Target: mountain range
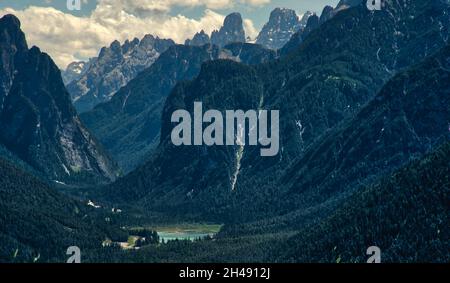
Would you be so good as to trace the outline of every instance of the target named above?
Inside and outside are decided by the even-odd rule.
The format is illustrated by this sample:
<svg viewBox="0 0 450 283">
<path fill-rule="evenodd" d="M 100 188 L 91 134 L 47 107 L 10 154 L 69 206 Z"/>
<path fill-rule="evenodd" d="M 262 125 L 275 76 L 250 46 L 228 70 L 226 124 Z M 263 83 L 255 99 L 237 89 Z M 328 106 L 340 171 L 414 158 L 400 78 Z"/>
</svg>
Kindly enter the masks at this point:
<svg viewBox="0 0 450 283">
<path fill-rule="evenodd" d="M 97 104 L 109 101 L 116 92 L 134 78 L 141 72 L 152 65 L 162 53 L 175 44 L 172 40 L 156 38 L 151 35 L 147 35 L 141 40 L 136 38 L 130 41 L 125 41 L 122 45 L 117 41 L 112 42 L 110 46 L 102 48 L 98 57 L 92 58 L 87 62 L 72 62 L 62 74 L 67 84 L 67 88 L 72 98 L 74 104 L 79 114 L 93 109 Z M 239 13 L 232 13 L 225 18 L 224 23 L 220 30 L 215 31 L 211 34 L 211 38 L 203 32 L 195 35 L 193 40 L 187 40 L 185 45 L 190 45 L 199 46 L 210 43 L 222 47 L 228 44 L 238 42 L 245 42 L 246 40 L 242 17 Z"/>
<path fill-rule="evenodd" d="M 360 5 L 340 12 L 311 33 L 298 49 L 279 60 L 252 67 L 229 61 L 214 61 L 204 64 L 199 76 L 192 82 L 179 84 L 169 96 L 164 108 L 160 143 L 153 156 L 147 163 L 107 188 L 105 198 L 119 202 L 135 202 L 143 208 L 168 213 L 213 221 L 238 221 L 250 220 L 283 213 L 308 201 L 312 212 L 331 200 L 336 201 L 347 194 L 353 185 L 344 181 L 345 189 L 335 191 L 330 198 L 315 198 L 313 189 L 300 198 L 294 197 L 292 206 L 278 200 L 292 199 L 285 196 L 287 187 L 280 178 L 289 168 L 309 157 L 316 141 L 345 121 L 355 116 L 382 88 L 396 73 L 417 63 L 447 44 L 448 29 L 443 30 L 439 23 L 448 22 L 448 4 L 437 1 L 414 1 L 406 8 L 397 6 L 395 2 L 385 11 L 374 13 Z M 280 109 L 281 152 L 276 158 L 259 158 L 259 148 L 245 147 L 240 159 L 236 153 L 241 149 L 231 147 L 173 146 L 170 141 L 170 113 L 175 109 L 193 110 L 193 103 L 196 99 L 202 101 L 205 109 L 256 109 L 261 102 L 265 109 Z M 409 151 L 405 156 L 376 174 L 387 173 L 408 161 L 415 154 L 424 153 L 416 143 L 417 152 Z M 309 186 L 309 177 L 315 176 L 312 171 L 308 178 L 301 177 L 303 191 Z M 358 174 L 359 178 L 350 177 L 351 182 L 364 181 L 367 175 Z M 376 137 L 381 129 L 369 127 L 372 137 Z M 323 174 L 326 168 L 315 164 L 314 169 Z M 386 163 L 390 155 L 382 155 L 381 160 Z M 317 175 L 314 180 L 323 180 L 323 175 Z M 438 128 L 436 134 L 442 135 L 443 128 Z M 326 52 L 333 45 L 333 52 Z M 323 160 L 329 160 L 330 156 L 326 155 Z M 326 214 L 327 208 L 320 212 Z"/>
<path fill-rule="evenodd" d="M 88 112 L 100 103 L 107 102 L 124 86 L 141 72 L 152 65 L 160 54 L 176 43 L 170 40 L 156 38 L 147 34 L 142 40 L 136 38 L 121 45 L 118 41 L 114 41 L 109 47 L 102 48 L 98 57 L 92 58 L 87 62 L 73 62 L 67 66 L 66 70 L 62 71 L 62 76 L 76 108 L 79 113 Z M 284 46 L 294 33 L 301 32 L 305 38 L 310 31 L 318 26 L 313 20 L 307 25 L 311 12 L 306 12 L 300 20 L 293 10 L 277 8 L 272 12 L 269 20 L 256 39 L 256 43 L 270 49 L 277 50 Z M 225 19 L 222 27 L 214 32 L 209 36 L 202 30 L 191 39 L 186 40 L 185 45 L 194 46 L 202 46 L 208 44 L 223 47 L 232 43 L 243 43 L 247 41 L 244 29 L 242 16 L 238 13 L 231 13 Z"/>
<path fill-rule="evenodd" d="M 203 63 L 212 60 L 223 58 L 251 64 L 256 64 L 273 60 L 276 56 L 275 52 L 267 50 L 256 45 L 241 43 L 233 43 L 221 49 L 214 45 L 193 46 L 177 45 L 171 47 L 159 57 L 153 65 L 141 73 L 126 86 L 119 91 L 109 102 L 99 105 L 92 110 L 81 115 L 81 119 L 95 134 L 114 157 L 125 172 L 131 171 L 146 160 L 159 143 L 161 124 L 161 117 L 164 104 L 167 97 L 177 82 L 195 78 L 198 74 Z"/>
<path fill-rule="evenodd" d="M 73 74 L 73 68 L 78 66 L 78 75 L 67 85 L 67 89 L 71 95 L 74 105 L 79 113 L 88 111 L 101 102 L 109 101 L 116 91 L 124 86 L 140 72 L 153 64 L 159 56 L 162 53 L 175 43 L 171 40 L 156 38 L 151 35 L 147 35 L 141 40 L 136 38 L 131 41 L 127 40 L 121 45 L 119 41 L 115 41 L 108 47 L 102 48 L 98 57 L 93 58 L 80 69 L 80 63 L 76 62 L 69 65 L 67 69 L 64 73 L 68 75 Z"/>
<path fill-rule="evenodd" d="M 202 31 L 196 34 L 192 40 L 187 40 L 184 46 L 178 45 L 161 54 L 162 58 L 155 61 L 155 66 L 149 68 L 140 74 L 125 87 L 113 95 L 111 101 L 102 104 L 92 110 L 81 114 L 83 120 L 111 153 L 125 172 L 129 172 L 147 160 L 159 142 L 160 120 L 161 113 L 165 99 L 177 82 L 192 79 L 197 76 L 202 63 L 209 60 L 224 59 L 229 59 L 247 64 L 255 65 L 277 59 L 278 55 L 275 51 L 270 51 L 258 45 L 241 43 L 245 40 L 241 15 L 237 13 L 232 13 L 225 18 L 223 26 L 216 34 L 222 34 L 221 39 L 210 47 L 211 40 L 207 34 Z M 295 19 L 294 27 L 305 30 L 305 34 L 314 28 L 312 24 L 307 25 L 307 20 L 312 13 L 306 13 L 300 21 L 294 11 L 286 9 L 275 9 L 267 26 L 273 26 L 281 16 L 286 22 Z M 288 25 L 281 25 L 273 35 L 285 37 L 284 41 L 288 40 L 288 34 L 294 32 Z M 129 90 L 136 84 L 140 85 L 141 91 Z M 160 85 L 169 78 L 170 84 Z M 265 32 L 263 28 L 260 34 L 260 39 Z M 153 73 L 152 78 L 144 74 Z M 166 68 L 173 65 L 172 69 Z M 219 52 L 220 46 L 224 46 Z M 237 34 L 239 38 L 233 37 Z"/>
<path fill-rule="evenodd" d="M 209 36 L 202 30 L 183 45 L 148 35 L 141 40 L 126 41 L 122 46 L 117 40 L 88 62 L 74 62 L 62 73 L 49 56 L 36 47 L 29 48 L 17 18 L 10 14 L 0 19 L 0 240 L 0 262 L 56 262 L 64 260 L 67 246 L 82 246 L 84 262 L 367 262 L 367 247 L 376 246 L 381 249 L 383 262 L 449 262 L 449 236 L 450 94 L 450 2 L 441 0 L 386 0 L 382 11 L 369 11 L 363 1 L 342 1 L 336 7 L 326 6 L 320 16 L 308 13 L 300 20 L 293 10 L 275 9 L 254 44 L 247 43 L 241 14 L 233 13 L 226 17 L 222 28 Z M 176 125 L 171 115 L 182 108 L 195 117 L 195 102 L 202 102 L 203 111 L 213 109 L 223 113 L 230 109 L 279 111 L 279 153 L 271 157 L 260 156 L 261 145 L 198 146 L 174 145 L 171 134 Z M 197 241 L 146 242 L 139 236 L 171 224 L 177 226 L 181 223 L 219 224 L 218 234 Z"/>
</svg>

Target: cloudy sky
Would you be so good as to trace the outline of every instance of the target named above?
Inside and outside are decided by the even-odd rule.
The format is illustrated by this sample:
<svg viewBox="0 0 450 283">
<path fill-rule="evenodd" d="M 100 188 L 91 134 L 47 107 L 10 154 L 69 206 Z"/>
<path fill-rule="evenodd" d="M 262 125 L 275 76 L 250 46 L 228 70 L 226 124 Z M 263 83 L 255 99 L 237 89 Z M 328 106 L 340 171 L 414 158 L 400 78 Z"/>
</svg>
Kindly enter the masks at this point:
<svg viewBox="0 0 450 283">
<path fill-rule="evenodd" d="M 326 4 L 334 6 L 340 1 L 336 0 L 81 0 L 81 11 L 73 11 L 67 10 L 67 0 L 0 0 L 0 17 L 6 14 L 14 14 L 22 21 L 22 28 L 26 34 L 29 45 L 37 45 L 44 51 L 50 54 L 57 64 L 62 68 L 72 61 L 81 60 L 96 56 L 102 46 L 108 45 L 116 39 L 122 41 L 136 37 L 141 38 L 146 34 L 151 34 L 166 38 L 171 38 L 180 44 L 202 29 L 209 33 L 221 26 L 224 16 L 231 12 L 238 11 L 244 16 L 246 34 L 254 38 L 267 20 L 271 11 L 276 7 L 282 7 L 294 9 L 300 15 L 309 10 L 319 13 Z"/>
</svg>

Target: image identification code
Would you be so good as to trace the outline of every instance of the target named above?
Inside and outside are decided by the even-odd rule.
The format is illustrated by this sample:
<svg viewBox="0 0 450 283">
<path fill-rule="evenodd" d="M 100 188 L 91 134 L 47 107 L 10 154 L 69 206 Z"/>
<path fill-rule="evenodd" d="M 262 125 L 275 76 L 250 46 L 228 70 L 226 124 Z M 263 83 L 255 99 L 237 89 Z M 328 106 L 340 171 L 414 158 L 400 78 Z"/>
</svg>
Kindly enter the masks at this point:
<svg viewBox="0 0 450 283">
<path fill-rule="evenodd" d="M 270 279 L 270 268 L 224 268 L 219 271 L 212 269 L 198 269 L 192 268 L 186 267 L 188 268 L 181 269 L 179 273 L 179 278 L 194 278 L 210 280 L 216 278 L 241 278 L 266 279 Z"/>
</svg>

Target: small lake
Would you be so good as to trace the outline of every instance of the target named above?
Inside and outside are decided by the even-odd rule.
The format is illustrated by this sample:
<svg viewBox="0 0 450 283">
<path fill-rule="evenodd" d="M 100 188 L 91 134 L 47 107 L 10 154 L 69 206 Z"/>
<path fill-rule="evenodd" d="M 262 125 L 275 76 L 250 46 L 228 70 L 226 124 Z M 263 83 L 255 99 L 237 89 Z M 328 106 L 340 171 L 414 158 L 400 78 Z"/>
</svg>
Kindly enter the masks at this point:
<svg viewBox="0 0 450 283">
<path fill-rule="evenodd" d="M 222 225 L 200 224 L 187 224 L 183 225 L 174 225 L 162 227 L 155 227 L 154 229 L 158 234 L 160 238 L 160 242 L 166 242 L 176 240 L 187 240 L 192 241 L 204 238 L 208 236 L 213 237 L 218 233 Z"/>
</svg>

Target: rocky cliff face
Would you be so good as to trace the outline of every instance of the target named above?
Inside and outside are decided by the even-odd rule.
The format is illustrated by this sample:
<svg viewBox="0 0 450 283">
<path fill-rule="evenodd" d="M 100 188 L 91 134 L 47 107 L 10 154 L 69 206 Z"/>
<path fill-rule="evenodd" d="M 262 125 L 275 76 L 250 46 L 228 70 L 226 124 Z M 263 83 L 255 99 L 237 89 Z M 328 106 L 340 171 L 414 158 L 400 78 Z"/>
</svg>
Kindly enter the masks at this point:
<svg viewBox="0 0 450 283">
<path fill-rule="evenodd" d="M 300 28 L 302 29 L 306 27 L 308 19 L 313 15 L 314 15 L 314 13 L 309 11 L 307 11 L 301 18 L 299 22 Z"/>
<path fill-rule="evenodd" d="M 114 41 L 109 47 L 102 48 L 98 57 L 92 59 L 88 70 L 79 79 L 72 82 L 67 87 L 76 108 L 80 112 L 88 111 L 100 103 L 110 100 L 117 90 L 124 86 L 140 72 L 154 63 L 161 53 L 175 43 L 171 40 L 161 39 L 147 34 L 142 40 L 136 39 L 129 41 L 127 40 L 122 46 L 118 41 Z"/>
<path fill-rule="evenodd" d="M 41 52 L 36 46 L 27 51 L 25 38 L 20 29 L 20 23 L 18 19 L 12 16 L 5 16 L 0 21 L 0 31 L 7 39 L 11 39 L 9 47 L 3 43 L 1 52 L 4 56 L 1 61 L 3 66 L 8 65 L 11 76 L 3 76 L 1 83 L 5 86 L 10 86 L 7 94 L 3 100 L 3 107 L 0 112 L 0 143 L 49 179 L 61 182 L 81 183 L 87 180 L 97 182 L 105 182 L 114 180 L 118 173 L 117 168 L 104 152 L 93 136 L 82 125 L 70 101 L 70 97 L 63 84 L 60 71 L 48 55 Z"/>
<path fill-rule="evenodd" d="M 20 29 L 20 23 L 18 19 L 11 15 L 6 15 L 1 20 L 0 25 L 0 74 L 0 112 L 4 106 L 4 101 L 6 98 L 12 85 L 13 80 L 16 74 L 16 65 L 19 65 L 23 61 L 28 49 L 24 34 Z"/>
<path fill-rule="evenodd" d="M 330 19 L 334 16 L 334 8 L 330 6 L 326 6 L 323 10 L 320 17 L 320 24 L 322 24 Z"/>
<path fill-rule="evenodd" d="M 297 15 L 294 10 L 277 8 L 272 11 L 268 22 L 264 26 L 259 34 L 257 38 L 256 43 L 264 46 L 267 48 L 276 50 L 284 46 L 290 39 L 294 33 L 298 32 L 301 28 L 300 21 Z"/>
<path fill-rule="evenodd" d="M 70 84 L 73 81 L 80 79 L 86 72 L 89 68 L 90 64 L 90 62 L 86 62 L 81 61 L 77 62 L 73 62 L 68 65 L 66 69 L 62 71 L 62 76 L 63 80 L 66 85 Z"/>
<path fill-rule="evenodd" d="M 213 31 L 211 38 L 211 43 L 220 47 L 222 47 L 228 44 L 238 42 L 245 42 L 246 40 L 245 32 L 243 26 L 243 22 L 241 14 L 237 13 L 232 13 L 225 18 L 224 23 L 222 27 L 219 31 Z"/>
</svg>

